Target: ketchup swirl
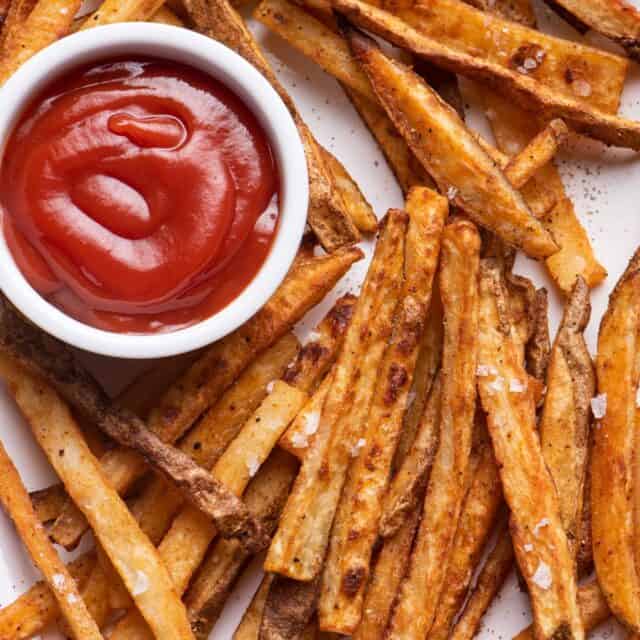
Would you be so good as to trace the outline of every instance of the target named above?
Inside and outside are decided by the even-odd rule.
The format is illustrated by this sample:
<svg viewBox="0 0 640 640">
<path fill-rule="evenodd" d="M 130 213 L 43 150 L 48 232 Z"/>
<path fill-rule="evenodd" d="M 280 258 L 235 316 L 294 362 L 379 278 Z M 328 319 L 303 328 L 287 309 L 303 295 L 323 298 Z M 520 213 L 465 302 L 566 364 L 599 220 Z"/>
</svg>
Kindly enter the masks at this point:
<svg viewBox="0 0 640 640">
<path fill-rule="evenodd" d="M 5 152 L 0 177 L 4 232 L 16 262 L 34 288 L 63 311 L 87 323 L 110 330 L 142 333 L 174 329 L 201 320 L 225 306 L 247 286 L 268 255 L 277 222 L 277 172 L 265 132 L 243 102 L 219 82 L 188 66 L 152 59 L 107 62 L 74 71 L 48 88 L 29 108 L 15 129 Z"/>
</svg>

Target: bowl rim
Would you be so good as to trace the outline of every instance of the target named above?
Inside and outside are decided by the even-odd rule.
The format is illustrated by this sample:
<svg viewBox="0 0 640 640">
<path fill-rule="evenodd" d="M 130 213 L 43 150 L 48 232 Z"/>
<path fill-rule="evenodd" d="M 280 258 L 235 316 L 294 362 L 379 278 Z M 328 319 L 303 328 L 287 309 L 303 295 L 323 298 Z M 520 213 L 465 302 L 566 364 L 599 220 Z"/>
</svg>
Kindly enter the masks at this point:
<svg viewBox="0 0 640 640">
<path fill-rule="evenodd" d="M 305 229 L 309 196 L 307 166 L 302 142 L 292 117 L 279 95 L 261 73 L 241 56 L 217 41 L 187 29 L 165 24 L 132 22 L 102 26 L 70 35 L 45 48 L 27 61 L 0 89 L 3 107 L 0 111 L 0 159 L 4 154 L 6 143 L 24 109 L 35 95 L 49 84 L 56 75 L 84 64 L 131 54 L 156 57 L 188 64 L 207 73 L 221 82 L 242 99 L 258 119 L 268 136 L 278 169 L 280 181 L 279 220 L 270 252 L 259 271 L 238 297 L 212 316 L 185 328 L 154 334 L 125 334 L 98 329 L 74 319 L 44 299 L 28 282 L 16 264 L 5 240 L 4 232 L 0 233 L 0 288 L 18 310 L 44 331 L 77 348 L 101 355 L 131 359 L 169 357 L 201 348 L 227 335 L 244 323 L 264 305 L 283 280 L 292 264 Z"/>
</svg>

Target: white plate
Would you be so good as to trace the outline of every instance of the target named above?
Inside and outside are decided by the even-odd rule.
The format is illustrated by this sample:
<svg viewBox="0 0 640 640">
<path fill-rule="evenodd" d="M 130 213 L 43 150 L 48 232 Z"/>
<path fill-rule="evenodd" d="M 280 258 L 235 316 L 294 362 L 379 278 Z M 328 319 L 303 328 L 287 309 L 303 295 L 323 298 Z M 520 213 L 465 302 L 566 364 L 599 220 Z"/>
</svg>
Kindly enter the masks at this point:
<svg viewBox="0 0 640 640">
<path fill-rule="evenodd" d="M 598 326 L 610 292 L 640 240 L 640 155 L 624 151 L 603 149 L 599 144 L 581 141 L 561 156 L 561 168 L 567 190 L 592 241 L 597 255 L 609 272 L 609 278 L 592 294 L 593 314 L 586 336 L 593 354 Z M 342 161 L 352 174 L 380 217 L 390 207 L 402 207 L 401 193 L 379 150 L 335 81 L 259 25 L 251 24 L 280 78 L 295 99 L 305 119 L 320 141 Z M 48 485 L 54 476 L 6 394 L 0 389 L 0 437 L 18 466 L 30 491 Z M 23 551 L 8 519 L 0 512 L 0 606 L 10 603 L 35 580 L 37 575 Z M 529 623 L 530 615 L 527 597 L 520 593 L 513 575 L 486 617 L 479 637 L 484 640 L 507 640 Z M 217 640 L 229 640 L 260 579 L 260 563 L 257 559 L 241 579 L 210 637 Z M 144 366 L 141 362 L 107 361 L 97 357 L 88 357 L 87 362 L 109 390 L 115 393 Z M 370 243 L 362 243 L 368 259 L 355 265 L 332 294 L 298 327 L 301 338 L 326 311 L 336 297 L 347 291 L 357 292 L 365 271 L 371 251 Z M 531 277 L 538 286 L 546 286 L 551 294 L 551 327 L 554 332 L 563 307 L 552 283 L 538 264 L 525 259 L 518 259 L 517 270 Z M 633 64 L 623 98 L 622 113 L 640 120 L 640 74 Z M 538 13 L 543 30 L 572 38 L 576 35 L 540 5 Z M 601 627 L 593 636 L 599 639 L 624 636 L 613 622 Z M 473 112 L 468 121 L 489 137 L 485 121 Z M 589 33 L 585 39 L 615 51 L 613 46 Z M 41 636 L 47 640 L 60 639 L 60 634 L 50 632 Z M 640 0 L 631 0 L 639 7 Z"/>
</svg>

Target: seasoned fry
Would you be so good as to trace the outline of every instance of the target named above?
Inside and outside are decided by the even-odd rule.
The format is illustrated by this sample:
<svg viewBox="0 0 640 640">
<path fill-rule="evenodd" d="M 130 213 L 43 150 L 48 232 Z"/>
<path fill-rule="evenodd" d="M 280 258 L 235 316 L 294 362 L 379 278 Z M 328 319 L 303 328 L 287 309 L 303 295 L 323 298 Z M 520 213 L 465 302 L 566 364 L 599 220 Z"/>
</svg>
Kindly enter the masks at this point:
<svg viewBox="0 0 640 640">
<path fill-rule="evenodd" d="M 532 28 L 536 27 L 536 17 L 530 0 L 464 0 L 469 4 L 481 10 L 494 13 L 508 20 L 519 23 Z"/>
<path fill-rule="evenodd" d="M 161 8 L 163 4 L 163 0 L 127 0 L 123 2 L 120 0 L 105 0 L 92 15 L 87 18 L 82 25 L 81 30 L 113 23 L 133 21 L 146 21 L 153 17 Z"/>
<path fill-rule="evenodd" d="M 506 517 L 499 529 L 497 542 L 489 554 L 463 611 L 452 631 L 448 637 L 452 640 L 472 640 L 477 632 L 482 618 L 497 594 L 511 570 L 514 562 L 514 554 L 513 547 L 509 533 Z"/>
<path fill-rule="evenodd" d="M 18 36 L 24 28 L 24 24 L 35 5 L 38 0 L 12 0 L 0 29 L 0 51 L 3 55 L 14 50 L 16 40 Z"/>
<path fill-rule="evenodd" d="M 523 365 L 517 338 L 509 317 L 506 288 L 499 264 L 494 258 L 483 259 L 480 271 L 480 338 L 478 388 L 483 408 L 487 414 L 487 422 L 506 500 L 512 512 L 511 531 L 518 563 L 529 588 L 537 633 L 540 638 L 553 638 L 558 633 L 580 639 L 584 636 L 576 600 L 577 587 L 574 564 L 560 517 L 559 501 L 553 481 L 545 465 L 535 425 L 535 399 Z"/>
<path fill-rule="evenodd" d="M 583 334 L 590 317 L 589 289 L 582 278 L 578 278 L 571 296 L 566 305 L 562 322 L 555 340 L 547 375 L 547 392 L 539 427 L 543 456 L 558 491 L 562 523 L 566 532 L 571 552 L 575 556 L 577 551 L 579 523 L 581 518 L 588 453 L 590 417 L 590 403 L 595 394 L 595 371 Z"/>
<path fill-rule="evenodd" d="M 474 376 L 476 369 L 478 338 L 478 275 L 480 239 L 475 227 L 467 221 L 458 220 L 449 224 L 444 230 L 439 282 L 444 313 L 444 344 L 442 362 L 442 393 L 440 419 L 440 439 L 424 503 L 422 523 L 418 532 L 407 575 L 399 590 L 398 599 L 390 625 L 389 640 L 395 640 L 425 637 L 433 623 L 436 608 L 443 585 L 447 563 L 463 499 L 471 448 L 476 396 Z"/>
<path fill-rule="evenodd" d="M 584 494 L 581 517 L 578 526 L 577 552 L 576 554 L 578 577 L 582 578 L 591 574 L 594 568 L 593 553 L 592 527 L 591 520 L 591 477 L 590 458 L 587 462 L 587 468 L 584 489 Z M 592 444 L 589 445 L 589 459 L 592 448 Z"/>
<path fill-rule="evenodd" d="M 266 574 L 260 584 L 259 588 L 255 593 L 249 606 L 246 610 L 239 625 L 233 635 L 233 640 L 258 640 L 263 613 L 270 586 L 274 578 L 273 574 Z"/>
<path fill-rule="evenodd" d="M 163 4 L 147 21 L 182 27 L 185 26 L 183 20 L 167 6 Z"/>
<path fill-rule="evenodd" d="M 634 491 L 634 448 L 636 403 L 638 383 L 637 360 L 640 319 L 640 289 L 638 285 L 640 277 L 640 252 L 636 252 L 609 299 L 609 307 L 601 322 L 598 339 L 597 374 L 598 400 L 602 405 L 596 417 L 599 422 L 594 431 L 591 471 L 592 527 L 595 565 L 598 579 L 612 613 L 629 628 L 637 632 L 640 628 L 640 580 L 634 555 L 634 517 L 629 495 Z"/>
<path fill-rule="evenodd" d="M 61 478 L 70 496 L 82 509 L 98 539 L 132 595 L 140 612 L 158 638 L 193 639 L 184 607 L 173 590 L 169 576 L 155 549 L 139 528 L 126 506 L 101 474 L 98 461 L 91 454 L 67 408 L 53 390 L 3 355 L 0 359 L 1 373 L 20 408 L 26 416 L 33 432 L 55 470 Z M 119 542 L 124 535 L 127 541 L 124 545 Z"/>
<path fill-rule="evenodd" d="M 348 213 L 358 230 L 364 233 L 372 233 L 376 231 L 378 222 L 372 208 L 361 191 L 359 187 L 339 160 L 325 148 L 321 147 L 325 164 L 332 175 L 335 187 L 339 190 Z"/>
<path fill-rule="evenodd" d="M 395 535 L 402 525 L 407 517 L 418 505 L 418 500 L 429 480 L 430 473 L 439 444 L 440 415 L 441 405 L 441 378 L 437 377 L 433 384 L 423 413 L 418 426 L 414 442 L 406 455 L 402 464 L 391 482 L 385 498 L 382 517 L 380 523 L 380 534 L 386 538 Z"/>
<path fill-rule="evenodd" d="M 547 257 L 558 249 L 549 235 L 532 215 L 523 199 L 477 143 L 473 135 L 450 107 L 444 103 L 424 82 L 409 69 L 389 59 L 370 38 L 351 30 L 349 38 L 354 53 L 363 66 L 380 101 L 416 156 L 437 183 L 440 191 L 447 194 L 452 202 L 461 207 L 475 221 L 495 232 L 508 243 L 522 248 L 532 257 Z M 427 129 L 430 135 L 426 136 L 417 134 Z"/>
<path fill-rule="evenodd" d="M 410 192 L 406 206 L 410 218 L 405 247 L 404 282 L 392 335 L 380 367 L 373 401 L 362 437 L 366 441 L 359 456 L 352 464 L 333 523 L 328 555 L 325 564 L 318 610 L 319 625 L 322 630 L 350 635 L 359 624 L 372 550 L 377 536 L 382 503 L 402 423 L 429 304 L 440 251 L 440 243 L 448 208 L 447 200 L 429 189 L 417 187 Z M 462 226 L 454 233 L 465 233 Z"/>
<path fill-rule="evenodd" d="M 180 437 L 207 408 L 213 404 L 255 357 L 274 343 L 328 293 L 354 262 L 362 258 L 362 252 L 355 248 L 340 251 L 325 257 L 315 258 L 297 262 L 274 295 L 254 317 L 233 333 L 209 347 L 197 361 L 165 393 L 159 405 L 151 413 L 148 424 L 163 440 L 173 441 Z M 124 449 L 117 449 L 106 454 L 101 460 L 103 470 L 118 491 L 123 492 L 147 469 L 138 456 Z M 69 524 L 69 539 L 77 541 L 86 529 L 86 521 L 76 516 L 73 524 Z"/>
<path fill-rule="evenodd" d="M 408 215 L 398 210 L 389 210 L 359 299 L 340 354 L 334 369 L 332 385 L 323 408 L 318 429 L 312 446 L 307 453 L 265 561 L 265 570 L 282 574 L 295 579 L 310 580 L 318 575 L 327 548 L 331 525 L 350 462 L 352 450 L 357 450 L 364 418 L 368 414 L 378 369 L 383 356 L 401 286 L 404 238 Z M 357 375 L 359 384 L 353 386 Z"/>
<path fill-rule="evenodd" d="M 78 586 L 51 544 L 43 527 L 38 519 L 26 490 L 15 467 L 0 442 L 0 503 L 11 518 L 35 566 L 41 571 L 72 631 L 73 636 L 79 640 L 101 640 L 102 636 L 79 593 Z"/>
<path fill-rule="evenodd" d="M 191 585 L 185 597 L 189 618 L 196 638 L 207 639 L 237 579 L 252 557 L 237 541 L 221 539 L 216 542 Z M 272 534 L 275 530 L 280 512 L 283 507 L 298 468 L 297 460 L 281 450 L 275 449 L 247 488 L 244 498 L 248 507 L 259 519 L 267 533 Z"/>
<path fill-rule="evenodd" d="M 58 484 L 36 491 L 30 493 L 33 508 L 40 522 L 44 524 L 57 518 L 67 498 L 67 495 L 63 485 Z"/>
<path fill-rule="evenodd" d="M 281 381 L 276 381 L 272 392 L 256 411 L 214 466 L 212 474 L 236 495 L 241 495 L 251 479 L 269 455 L 284 430 L 306 401 L 306 394 Z M 217 533 L 215 526 L 202 513 L 188 504 L 177 515 L 159 547 L 159 553 L 169 572 L 176 592 L 182 594 L 187 588 L 192 577 L 204 558 L 207 548 Z M 146 638 L 149 633 L 136 610 L 132 610 L 120 620 L 111 636 L 112 640 L 121 640 L 132 637 Z"/>
</svg>

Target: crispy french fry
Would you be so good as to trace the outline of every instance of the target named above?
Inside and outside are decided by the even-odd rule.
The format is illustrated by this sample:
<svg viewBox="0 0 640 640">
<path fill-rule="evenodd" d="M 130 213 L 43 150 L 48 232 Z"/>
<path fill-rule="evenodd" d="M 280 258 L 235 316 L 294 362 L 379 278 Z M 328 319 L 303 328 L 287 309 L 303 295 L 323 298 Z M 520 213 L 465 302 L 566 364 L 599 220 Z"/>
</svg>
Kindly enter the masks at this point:
<svg viewBox="0 0 640 640">
<path fill-rule="evenodd" d="M 259 588 L 255 593 L 249 606 L 246 610 L 233 636 L 233 640 L 258 640 L 263 613 L 270 586 L 274 578 L 273 574 L 266 574 L 260 584 Z"/>
<path fill-rule="evenodd" d="M 440 414 L 441 404 L 441 379 L 437 377 L 431 388 L 425 408 L 419 423 L 414 441 L 392 481 L 385 497 L 383 514 L 380 523 L 380 534 L 386 538 L 395 535 L 402 526 L 409 514 L 414 511 L 428 481 L 439 443 Z"/>
<path fill-rule="evenodd" d="M 74 17 L 82 4 L 82 0 L 38 0 L 33 7 L 27 18 L 10 31 L 7 38 L 3 44 L 3 53 L 0 63 L 0 86 L 4 84 L 13 73 L 25 62 L 39 51 L 61 37 L 69 33 L 72 29 Z"/>
<path fill-rule="evenodd" d="M 634 535 L 634 517 L 630 494 L 634 492 L 634 449 L 636 402 L 638 382 L 637 374 L 638 332 L 640 325 L 640 289 L 638 285 L 640 277 L 640 253 L 636 252 L 610 297 L 608 309 L 601 322 L 598 339 L 597 370 L 597 385 L 600 402 L 605 403 L 596 417 L 599 422 L 594 430 L 594 439 L 591 468 L 591 499 L 594 558 L 598 580 L 613 614 L 629 628 L 637 632 L 640 628 L 640 579 L 636 566 Z"/>
<path fill-rule="evenodd" d="M 73 636 L 79 640 L 101 640 L 102 636 L 98 627 L 93 619 L 80 595 L 78 586 L 50 542 L 45 530 L 35 512 L 28 494 L 15 467 L 0 442 L 0 503 L 11 518 L 34 564 L 42 573 L 71 629 Z"/>
<path fill-rule="evenodd" d="M 212 474 L 236 495 L 241 495 L 251 479 L 269 455 L 280 436 L 305 402 L 307 395 L 282 381 L 276 381 L 272 392 L 251 417 L 214 466 Z M 204 558 L 209 545 L 217 533 L 215 526 L 202 513 L 188 504 L 176 517 L 158 549 L 160 555 L 169 571 L 176 592 L 182 594 L 187 588 L 192 577 Z M 119 621 L 111 636 L 112 640 L 121 640 L 132 637 L 145 638 L 150 636 L 144 621 L 135 610 L 131 611 Z"/>
<path fill-rule="evenodd" d="M 363 233 L 372 233 L 376 231 L 378 222 L 371 206 L 362 193 L 360 188 L 342 164 L 332 153 L 321 147 L 325 164 L 332 175 L 336 188 L 339 190 L 344 202 L 345 207 L 355 226 Z"/>
<path fill-rule="evenodd" d="M 513 188 L 504 175 L 477 143 L 473 135 L 450 107 L 411 70 L 385 56 L 374 41 L 361 33 L 351 29 L 349 39 L 354 53 L 366 72 L 380 101 L 416 156 L 438 184 L 439 190 L 449 196 L 451 201 L 462 208 L 473 220 L 495 232 L 508 243 L 520 247 L 533 257 L 545 257 L 557 251 L 555 243 L 539 222 L 531 214 L 520 193 Z M 420 131 L 428 131 L 430 135 L 421 135 Z"/>
<path fill-rule="evenodd" d="M 155 549 L 139 528 L 126 506 L 101 474 L 98 461 L 91 454 L 67 408 L 52 389 L 3 355 L 0 359 L 1 374 L 28 421 L 35 436 L 55 470 L 61 478 L 70 496 L 82 509 L 98 539 L 121 576 L 141 613 L 157 638 L 193 638 L 184 607 L 174 592 L 170 578 Z M 127 544 L 120 544 L 123 536 L 127 539 Z"/>
<path fill-rule="evenodd" d="M 543 456 L 558 491 L 562 523 L 566 532 L 571 552 L 576 556 L 583 501 L 589 443 L 590 411 L 590 402 L 595 394 L 595 370 L 583 334 L 590 316 L 589 288 L 579 276 L 565 308 L 563 319 L 555 340 L 547 375 L 547 391 L 539 427 Z"/>
<path fill-rule="evenodd" d="M 448 637 L 452 640 L 472 640 L 477 633 L 482 617 L 493 601 L 513 566 L 514 560 L 514 552 L 508 529 L 508 522 L 506 518 L 499 528 L 498 538 L 494 547 L 490 552 L 467 602 L 456 624 Z"/>
<path fill-rule="evenodd" d="M 40 580 L 14 602 L 0 609 L 0 637 L 10 640 L 28 640 L 54 622 L 60 613 L 56 598 L 46 582 Z M 68 571 L 79 587 L 83 587 L 95 565 L 95 553 L 87 553 L 80 556 L 67 566 Z"/>
<path fill-rule="evenodd" d="M 505 282 L 498 262 L 492 258 L 482 260 L 480 275 L 480 339 L 478 389 L 484 409 L 506 500 L 512 512 L 511 531 L 519 566 L 527 583 L 532 602 L 537 633 L 540 638 L 551 638 L 561 631 L 567 637 L 582 638 L 584 634 L 576 600 L 577 589 L 574 563 L 560 517 L 559 501 L 553 481 L 545 465 L 535 426 L 535 397 L 522 363 L 523 359 L 509 315 Z"/>
<path fill-rule="evenodd" d="M 597 579 L 594 579 L 589 582 L 581 586 L 578 591 L 578 601 L 581 615 L 585 630 L 590 631 L 608 619 L 611 614 L 605 598 L 598 584 Z M 533 640 L 534 636 L 533 627 L 528 627 L 514 637 L 514 640 Z M 463 635 L 465 636 L 456 637 L 455 640 L 471 640 L 472 636 Z"/>
<path fill-rule="evenodd" d="M 128 0 L 124 1 L 118 0 L 105 0 L 96 11 L 86 18 L 80 28 L 81 30 L 113 23 L 135 21 L 146 21 L 153 17 L 162 7 L 164 0 Z"/>
<path fill-rule="evenodd" d="M 4 55 L 8 52 L 13 51 L 17 37 L 24 28 L 24 24 L 35 5 L 38 0 L 12 0 L 1 26 L 0 33 L 0 52 Z"/>
<path fill-rule="evenodd" d="M 494 13 L 508 20 L 519 23 L 532 28 L 536 27 L 536 17 L 530 0 L 464 0 L 469 4 L 481 10 Z"/>
<path fill-rule="evenodd" d="M 542 383 L 546 380 L 547 371 L 551 354 L 551 346 L 549 332 L 548 307 L 548 294 L 545 288 L 541 288 L 536 291 L 532 306 L 530 313 L 532 324 L 531 335 L 525 349 L 526 368 L 530 375 Z"/>
<path fill-rule="evenodd" d="M 319 626 L 323 630 L 350 635 L 358 625 L 362 614 L 362 605 L 372 552 L 377 536 L 383 498 L 401 428 L 431 297 L 432 287 L 440 252 L 440 244 L 448 208 L 447 200 L 431 190 L 423 187 L 415 187 L 410 193 L 405 206 L 409 215 L 409 225 L 405 245 L 404 281 L 391 339 L 380 366 L 376 388 L 365 428 L 362 433 L 365 443 L 359 457 L 352 463 L 333 523 L 328 555 L 325 563 L 318 609 Z M 454 233 L 465 233 L 462 227 Z"/>
<path fill-rule="evenodd" d="M 182 27 L 185 26 L 183 20 L 167 6 L 163 4 L 147 21 Z"/>
<path fill-rule="evenodd" d="M 449 224 L 444 230 L 439 281 L 444 313 L 445 326 L 442 365 L 442 393 L 440 423 L 440 440 L 425 497 L 422 522 L 418 532 L 407 575 L 400 587 L 396 606 L 390 624 L 389 640 L 424 638 L 432 625 L 464 496 L 473 432 L 476 393 L 474 381 L 478 344 L 478 275 L 480 244 L 479 234 L 473 225 L 467 221 L 459 220 Z"/>
<path fill-rule="evenodd" d="M 216 542 L 184 598 L 195 637 L 204 640 L 208 637 L 237 579 L 252 557 L 237 541 L 221 539 Z M 247 488 L 244 498 L 248 507 L 259 519 L 268 533 L 272 534 L 276 527 L 280 512 L 283 507 L 298 468 L 295 458 L 276 448 Z"/>
<path fill-rule="evenodd" d="M 0 0 L 0 29 L 5 21 L 8 13 L 9 13 L 12 2 L 12 0 Z"/>
<path fill-rule="evenodd" d="M 578 526 L 577 550 L 576 555 L 578 577 L 582 578 L 591 574 L 594 568 L 593 555 L 593 546 L 591 516 L 591 481 L 590 458 L 592 446 L 592 437 L 589 449 L 589 459 L 587 463 L 587 468 L 584 489 L 584 496 L 581 516 Z"/>
<path fill-rule="evenodd" d="M 67 498 L 67 495 L 63 485 L 58 484 L 36 491 L 30 493 L 33 507 L 39 520 L 44 524 L 57 518 Z"/>
<path fill-rule="evenodd" d="M 371 402 L 377 374 L 392 324 L 392 318 L 400 293 L 405 230 L 409 216 L 399 210 L 390 210 L 385 220 L 368 273 L 341 351 L 334 369 L 333 382 L 322 411 L 319 427 L 312 447 L 308 450 L 265 561 L 265 570 L 282 574 L 295 579 L 310 580 L 318 575 L 328 545 L 330 530 L 350 462 L 352 450 L 360 439 L 363 422 Z"/>
<path fill-rule="evenodd" d="M 345 249 L 325 257 L 297 261 L 280 287 L 261 311 L 236 331 L 208 348 L 198 360 L 166 392 L 159 405 L 151 414 L 147 424 L 165 441 L 173 441 L 180 437 L 207 408 L 213 404 L 255 357 L 279 339 L 312 307 L 322 299 L 354 262 L 362 258 L 360 249 Z M 103 470 L 118 491 L 125 492 L 146 469 L 140 458 L 128 450 L 118 449 L 106 454 L 101 460 Z M 86 522 L 77 516 L 69 527 L 68 539 L 77 541 L 86 529 Z"/>
</svg>

